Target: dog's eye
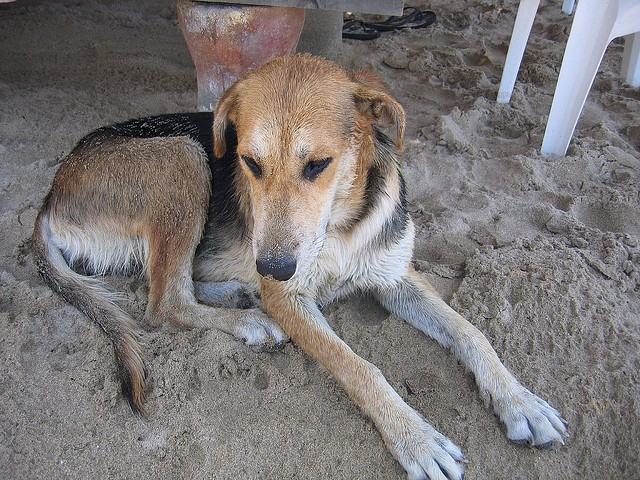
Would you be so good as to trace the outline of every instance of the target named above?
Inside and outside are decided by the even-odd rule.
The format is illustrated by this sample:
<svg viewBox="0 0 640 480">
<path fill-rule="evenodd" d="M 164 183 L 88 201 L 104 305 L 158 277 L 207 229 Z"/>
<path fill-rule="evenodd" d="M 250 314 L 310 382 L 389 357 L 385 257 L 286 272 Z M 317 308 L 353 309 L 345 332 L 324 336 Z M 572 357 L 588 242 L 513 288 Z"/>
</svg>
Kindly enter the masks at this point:
<svg viewBox="0 0 640 480">
<path fill-rule="evenodd" d="M 252 173 L 256 178 L 260 178 L 262 175 L 262 169 L 252 158 L 245 156 L 241 156 L 241 158 L 245 164 Z"/>
<path fill-rule="evenodd" d="M 316 179 L 329 165 L 332 161 L 332 158 L 325 158 L 320 160 L 316 160 L 308 162 L 303 171 L 303 176 L 308 180 L 312 181 Z"/>
</svg>

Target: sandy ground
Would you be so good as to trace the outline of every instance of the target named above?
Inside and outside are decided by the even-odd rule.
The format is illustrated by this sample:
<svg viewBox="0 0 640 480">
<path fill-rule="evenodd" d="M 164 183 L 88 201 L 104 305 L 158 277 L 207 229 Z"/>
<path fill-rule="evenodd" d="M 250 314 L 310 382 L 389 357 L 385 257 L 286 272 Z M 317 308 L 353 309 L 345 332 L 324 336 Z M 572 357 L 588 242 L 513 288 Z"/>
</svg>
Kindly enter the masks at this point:
<svg viewBox="0 0 640 480">
<path fill-rule="evenodd" d="M 436 1 L 419 4 L 437 11 L 439 23 L 425 30 L 387 33 L 374 42 L 346 42 L 340 61 L 348 67 L 368 68 L 382 75 L 408 112 L 407 148 L 403 158 L 417 230 L 416 263 L 453 306 L 485 332 L 508 367 L 524 384 L 564 412 L 572 433 L 567 445 L 544 451 L 512 446 L 478 395 L 473 380 L 451 354 L 362 297 L 328 308 L 326 313 L 334 328 L 357 352 L 378 365 L 403 398 L 467 453 L 469 479 L 640 479 L 639 295 L 640 225 L 640 93 L 617 78 L 623 45 L 616 41 L 607 52 L 567 156 L 556 161 L 541 157 L 539 149 L 570 22 L 560 11 L 560 1 L 543 1 L 511 104 L 498 106 L 494 101 L 516 9 L 517 1 Z M 194 109 L 196 98 L 195 72 L 175 18 L 173 1 L 20 1 L 0 6 L 0 472 L 2 479 L 80 478 L 359 479 L 397 479 L 404 475 L 372 425 L 329 376 L 292 344 L 273 354 L 255 353 L 217 331 L 148 333 L 144 350 L 151 377 L 148 420 L 134 418 L 119 392 L 111 346 L 98 328 L 46 288 L 35 270 L 28 245 L 34 219 L 59 162 L 81 136 L 98 126 L 138 116 Z M 127 308 L 136 316 L 144 309 L 144 289 L 138 280 L 119 282 L 128 295 Z"/>
</svg>

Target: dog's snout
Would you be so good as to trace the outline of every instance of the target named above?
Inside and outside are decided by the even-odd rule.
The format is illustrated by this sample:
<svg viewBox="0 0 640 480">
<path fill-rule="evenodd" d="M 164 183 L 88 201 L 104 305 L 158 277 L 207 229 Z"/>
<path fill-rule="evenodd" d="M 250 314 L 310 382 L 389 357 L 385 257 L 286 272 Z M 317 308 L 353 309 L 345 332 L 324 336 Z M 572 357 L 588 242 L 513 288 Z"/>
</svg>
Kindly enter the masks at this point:
<svg viewBox="0 0 640 480">
<path fill-rule="evenodd" d="M 295 258 L 291 256 L 275 257 L 266 255 L 268 256 L 258 257 L 256 261 L 256 266 L 258 273 L 264 277 L 272 277 L 276 280 L 281 281 L 285 281 L 290 279 L 296 271 L 297 264 Z"/>
</svg>

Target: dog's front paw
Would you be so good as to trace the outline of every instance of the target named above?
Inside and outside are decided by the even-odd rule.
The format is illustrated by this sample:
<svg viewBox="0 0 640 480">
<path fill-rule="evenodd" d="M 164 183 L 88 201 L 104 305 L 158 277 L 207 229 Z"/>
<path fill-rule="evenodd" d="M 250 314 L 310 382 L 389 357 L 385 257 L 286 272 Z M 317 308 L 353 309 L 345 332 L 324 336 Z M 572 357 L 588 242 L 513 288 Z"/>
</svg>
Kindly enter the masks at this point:
<svg viewBox="0 0 640 480">
<path fill-rule="evenodd" d="M 552 407 L 546 402 L 521 386 L 520 394 L 508 396 L 500 399 L 492 399 L 495 412 L 506 426 L 507 430 L 507 437 L 516 444 L 534 446 L 538 448 L 547 448 L 556 443 L 563 444 L 568 435 L 566 422 L 559 411 Z"/>
<path fill-rule="evenodd" d="M 464 476 L 464 471 L 462 463 L 466 462 L 463 453 L 456 445 L 426 422 L 417 413 L 413 412 L 406 421 L 395 422 L 390 431 L 382 432 L 389 449 L 406 471 L 409 480 L 462 480 Z"/>
<path fill-rule="evenodd" d="M 242 312 L 239 316 L 238 320 L 233 327 L 233 334 L 236 338 L 241 340 L 251 347 L 269 351 L 281 348 L 289 339 L 288 335 L 284 332 L 277 322 L 261 311 L 257 309 L 253 309 Z"/>
</svg>

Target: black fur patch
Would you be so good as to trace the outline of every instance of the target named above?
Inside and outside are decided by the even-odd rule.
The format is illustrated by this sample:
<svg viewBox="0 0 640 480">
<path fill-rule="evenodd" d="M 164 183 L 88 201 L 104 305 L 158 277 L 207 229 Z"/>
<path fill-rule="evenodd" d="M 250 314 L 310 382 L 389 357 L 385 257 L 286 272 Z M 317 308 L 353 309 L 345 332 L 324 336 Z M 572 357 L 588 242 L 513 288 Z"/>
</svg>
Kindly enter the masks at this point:
<svg viewBox="0 0 640 480">
<path fill-rule="evenodd" d="M 377 244 L 384 248 L 388 247 L 403 237 L 409 224 L 409 215 L 407 211 L 406 186 L 404 178 L 400 175 L 400 186 L 399 195 L 393 213 L 386 221 L 376 239 Z"/>
<path fill-rule="evenodd" d="M 377 205 L 385 202 L 394 201 L 395 207 L 392 214 L 386 221 L 382 229 L 378 234 L 375 241 L 377 246 L 385 248 L 403 237 L 409 224 L 409 215 L 407 211 L 406 184 L 400 172 L 393 142 L 381 132 L 376 131 L 376 147 L 375 158 L 367 173 L 367 181 L 365 189 L 365 203 L 351 226 L 356 225 L 372 214 Z M 387 183 L 391 170 L 398 170 L 400 185 L 398 198 L 389 198 Z"/>
<path fill-rule="evenodd" d="M 225 155 L 221 158 L 210 157 L 209 162 L 213 180 L 213 187 L 205 233 L 196 253 L 196 257 L 203 254 L 214 254 L 219 250 L 227 248 L 230 243 L 235 243 L 236 238 L 229 238 L 229 233 L 234 232 L 243 237 L 247 236 L 245 219 L 241 215 L 234 183 L 239 160 L 236 152 L 237 144 L 237 136 L 235 128 L 231 123 L 225 133 L 225 140 L 227 147 Z"/>
<path fill-rule="evenodd" d="M 212 132 L 213 116 L 212 112 L 196 112 L 192 113 L 168 114 L 136 119 L 100 128 L 85 137 L 82 141 L 87 141 L 97 137 L 113 136 L 120 137 L 142 138 L 165 137 L 188 136 L 202 145 L 210 161 L 213 159 L 213 136 Z"/>
</svg>

